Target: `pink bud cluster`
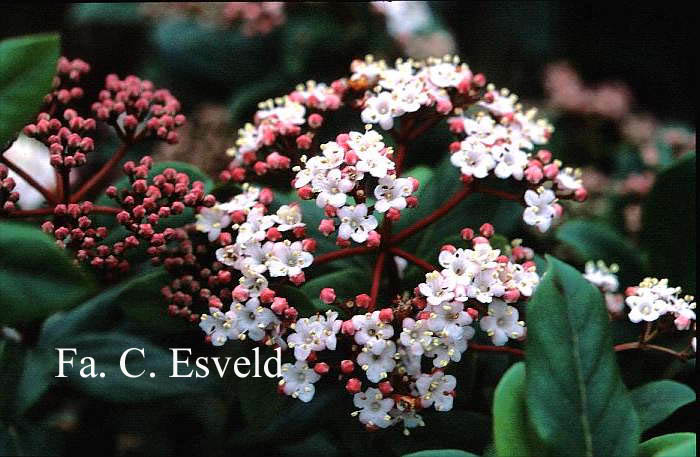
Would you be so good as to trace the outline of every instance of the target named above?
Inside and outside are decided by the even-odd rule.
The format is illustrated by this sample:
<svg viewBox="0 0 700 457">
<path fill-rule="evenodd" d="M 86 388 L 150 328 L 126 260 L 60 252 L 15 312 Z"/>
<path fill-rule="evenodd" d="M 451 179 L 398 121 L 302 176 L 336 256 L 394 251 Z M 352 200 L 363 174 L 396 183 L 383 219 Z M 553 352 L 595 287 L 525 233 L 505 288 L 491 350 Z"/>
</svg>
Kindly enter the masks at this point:
<svg viewBox="0 0 700 457">
<path fill-rule="evenodd" d="M 82 118 L 73 108 L 67 108 L 62 113 L 61 118 L 53 117 L 47 112 L 39 113 L 36 124 L 28 124 L 24 129 L 25 135 L 32 137 L 42 142 L 49 148 L 51 165 L 60 169 L 71 168 L 86 164 L 88 153 L 94 151 L 94 142 L 92 137 L 88 136 L 96 127 L 95 119 L 89 118 Z"/>
<path fill-rule="evenodd" d="M 156 89 L 152 82 L 131 75 L 122 80 L 116 74 L 111 74 L 106 77 L 105 87 L 99 94 L 99 100 L 92 104 L 92 109 L 98 119 L 111 123 L 126 138 L 130 141 L 151 136 L 164 140 L 171 144 L 177 143 L 178 139 L 175 129 L 185 123 L 185 116 L 180 113 L 181 106 L 178 100 L 166 89 Z"/>
<path fill-rule="evenodd" d="M 13 178 L 9 177 L 9 169 L 4 165 L 0 163 L 0 214 L 6 214 L 16 210 L 16 204 L 19 199 L 19 193 L 14 190 L 16 184 Z"/>
<path fill-rule="evenodd" d="M 84 91 L 79 85 L 80 81 L 90 70 L 90 65 L 82 60 L 78 59 L 70 60 L 65 57 L 60 57 L 57 64 L 57 72 L 52 85 L 52 91 L 44 97 L 44 104 L 47 105 L 57 102 L 63 105 L 67 105 L 76 99 L 82 98 Z"/>
<path fill-rule="evenodd" d="M 129 188 L 119 190 L 111 185 L 106 191 L 107 195 L 118 203 L 122 210 L 115 215 L 117 222 L 132 233 L 123 240 L 129 246 L 138 246 L 142 240 L 148 244 L 147 253 L 152 259 L 153 263 L 160 263 L 160 257 L 166 250 L 165 244 L 176 236 L 174 228 L 163 228 L 159 223 L 173 215 L 182 214 L 186 208 L 207 207 L 215 205 L 215 198 L 211 195 L 206 195 L 202 181 L 190 182 L 189 176 L 172 168 L 166 168 L 160 173 L 150 176 L 153 162 L 150 156 L 144 156 L 138 164 L 130 160 L 124 164 L 123 169 L 131 184 Z"/>
</svg>

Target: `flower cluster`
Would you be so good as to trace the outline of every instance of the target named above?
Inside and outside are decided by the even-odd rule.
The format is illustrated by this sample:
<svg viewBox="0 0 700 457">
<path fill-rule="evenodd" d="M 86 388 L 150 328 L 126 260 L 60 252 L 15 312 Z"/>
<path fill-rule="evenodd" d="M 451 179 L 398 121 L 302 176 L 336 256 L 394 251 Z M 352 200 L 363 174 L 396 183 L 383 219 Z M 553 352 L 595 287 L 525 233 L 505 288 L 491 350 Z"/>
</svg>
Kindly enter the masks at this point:
<svg viewBox="0 0 700 457">
<path fill-rule="evenodd" d="M 654 322 L 667 315 L 673 317 L 674 324 L 678 330 L 688 330 L 696 319 L 694 297 L 689 295 L 681 296 L 681 287 L 669 287 L 667 279 L 645 278 L 638 286 L 628 288 L 625 292 L 627 296 L 625 302 L 630 309 L 628 317 L 633 323 L 646 322 Z"/>
<path fill-rule="evenodd" d="M 395 163 L 391 158 L 393 153 L 392 149 L 386 147 L 379 133 L 369 128 L 364 133 L 354 132 L 339 135 L 335 141 L 324 143 L 320 147 L 322 154 L 308 159 L 302 157 L 303 167 L 295 167 L 296 175 L 293 184 L 302 200 L 314 198 L 318 207 L 325 208 L 325 213 L 330 217 L 337 217 L 340 223 L 338 230 L 338 244 L 342 246 L 349 243 L 350 238 L 358 243 L 366 243 L 377 246 L 381 236 L 374 230 L 378 225 L 377 219 L 371 212 L 384 213 L 389 220 L 398 220 L 401 209 L 417 205 L 417 199 L 411 195 L 418 187 L 418 181 L 412 178 L 396 178 L 395 173 Z M 335 231 L 335 219 L 326 219 L 321 221 L 319 229 L 326 237 Z M 368 196 L 374 197 L 374 204 L 368 207 L 366 203 Z M 355 205 L 348 205 L 351 197 Z"/>
<path fill-rule="evenodd" d="M 480 326 L 496 345 L 503 345 L 510 339 L 523 338 L 525 330 L 516 307 L 508 305 L 528 298 L 539 281 L 532 258 L 532 251 L 516 242 L 507 255 L 492 247 L 487 236 L 493 234 L 493 228 L 488 224 L 481 229 L 482 236 L 474 237 L 472 229 L 462 230 L 463 239 L 472 241 L 472 249 L 458 249 L 450 245 L 443 246 L 439 261 L 446 269 L 427 273 L 425 282 L 418 285 L 412 298 L 398 298 L 391 307 L 374 310 L 369 296 L 362 293 L 349 302 L 354 305 L 346 309 L 360 311 L 343 322 L 336 311 L 297 320 L 286 340 L 287 346 L 293 351 L 296 362 L 284 364 L 281 392 L 306 402 L 311 400 L 315 392 L 314 383 L 330 370 L 329 364 L 321 360 L 323 351 L 334 351 L 339 344 L 338 339 L 349 340 L 354 358 L 342 360 L 338 366 L 339 373 L 350 377 L 345 388 L 354 395 L 354 405 L 360 409 L 352 414 L 370 429 L 383 428 L 402 422 L 405 430 L 423 424 L 418 411 L 432 406 L 438 411 L 449 411 L 452 407 L 456 378 L 443 372 L 450 362 L 459 362 L 476 330 L 471 326 L 479 317 L 478 309 L 488 304 L 486 313 L 479 321 Z M 334 291 L 329 288 L 321 291 L 321 300 L 330 304 L 337 302 Z M 360 371 L 369 382 L 377 386 L 362 391 L 362 382 L 356 375 Z M 430 361 L 428 372 L 424 372 L 423 358 Z"/>
<path fill-rule="evenodd" d="M 99 94 L 99 100 L 92 104 L 92 109 L 98 119 L 108 122 L 113 125 L 122 136 L 132 141 L 136 138 L 144 138 L 150 136 L 155 136 L 172 144 L 178 142 L 178 136 L 174 130 L 185 122 L 185 116 L 180 113 L 180 102 L 166 89 L 155 89 L 153 83 L 131 75 L 122 80 L 116 74 L 111 74 L 106 77 L 105 87 Z"/>
</svg>

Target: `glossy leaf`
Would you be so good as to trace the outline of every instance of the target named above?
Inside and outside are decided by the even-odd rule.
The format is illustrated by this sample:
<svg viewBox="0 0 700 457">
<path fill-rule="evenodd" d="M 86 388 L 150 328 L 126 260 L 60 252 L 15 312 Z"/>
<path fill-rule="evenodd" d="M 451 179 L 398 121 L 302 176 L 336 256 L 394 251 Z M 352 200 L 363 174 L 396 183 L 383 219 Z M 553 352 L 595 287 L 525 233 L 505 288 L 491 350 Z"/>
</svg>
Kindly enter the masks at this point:
<svg viewBox="0 0 700 457">
<path fill-rule="evenodd" d="M 621 379 L 612 345 L 607 312 L 600 292 L 572 267 L 548 255 L 548 268 L 528 305 L 527 384 L 526 389 L 529 418 L 539 438 L 557 456 L 628 456 L 634 454 L 640 435 L 639 420 L 629 395 Z"/>
<path fill-rule="evenodd" d="M 681 407 L 696 400 L 696 395 L 693 389 L 683 384 L 670 380 L 661 380 L 646 384 L 631 391 L 630 393 L 632 401 L 639 416 L 641 428 L 644 431 L 660 423 L 670 416 L 675 411 Z"/>
<path fill-rule="evenodd" d="M 41 34 L 8 39 L 0 41 L 0 106 L 0 149 L 10 140 L 28 123 L 34 121 L 45 95 L 50 91 L 53 78 L 55 74 L 60 44 L 58 34 Z"/>
<path fill-rule="evenodd" d="M 511 367 L 502 378 L 495 390 L 493 404 L 494 432 L 494 441 L 496 453 L 499 457 L 517 457 L 540 456 L 541 454 L 534 451 L 529 434 L 525 401 L 525 362 L 519 362 Z"/>
<path fill-rule="evenodd" d="M 696 433 L 676 433 L 659 436 L 643 442 L 639 447 L 638 457 L 694 457 L 696 454 Z"/>
<path fill-rule="evenodd" d="M 68 253 L 60 248 L 45 234 L 38 228 L 18 223 L 0 222 L 0 323 L 11 325 L 36 319 L 42 319 L 55 312 L 73 307 L 93 292 L 95 285 L 85 272 L 76 266 Z"/>
</svg>

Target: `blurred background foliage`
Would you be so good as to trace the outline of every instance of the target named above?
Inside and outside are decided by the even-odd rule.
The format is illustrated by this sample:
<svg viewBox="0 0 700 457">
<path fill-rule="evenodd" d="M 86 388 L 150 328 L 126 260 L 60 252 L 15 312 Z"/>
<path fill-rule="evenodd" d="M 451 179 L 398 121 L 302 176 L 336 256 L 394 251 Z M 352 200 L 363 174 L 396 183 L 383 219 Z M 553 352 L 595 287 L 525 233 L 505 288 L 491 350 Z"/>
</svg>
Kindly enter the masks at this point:
<svg viewBox="0 0 700 457">
<path fill-rule="evenodd" d="M 645 275 L 666 276 L 692 294 L 695 290 L 695 159 L 694 104 L 695 62 L 688 54 L 695 24 L 688 11 L 663 5 L 571 4 L 548 2 L 431 2 L 394 22 L 377 8 L 361 3 L 286 4 L 281 14 L 249 26 L 221 13 L 222 4 L 18 4 L 1 6 L 0 38 L 47 31 L 60 31 L 63 56 L 85 59 L 93 68 L 85 87 L 88 101 L 101 87 L 106 73 L 137 74 L 171 90 L 182 102 L 189 121 L 177 146 L 163 147 L 145 143 L 131 152 L 132 159 L 150 153 L 160 160 L 192 163 L 214 179 L 228 162 L 224 152 L 243 123 L 253 115 L 259 101 L 286 93 L 305 80 L 329 81 L 346 74 L 351 60 L 371 53 L 383 58 L 455 53 L 497 85 L 513 89 L 526 103 L 541 106 L 557 129 L 550 145 L 556 157 L 583 168 L 591 201 L 568 208 L 569 219 L 545 237 L 523 228 L 512 202 L 471 199 L 415 241 L 419 255 L 427 258 L 461 228 L 491 221 L 502 235 L 522 238 L 539 253 L 550 252 L 581 268 L 587 259 L 619 263 L 622 286 L 635 284 Z M 456 369 L 459 382 L 455 411 L 426 416 L 426 426 L 403 438 L 398 429 L 368 434 L 349 415 L 351 398 L 336 388 L 319 387 L 317 397 L 308 405 L 274 394 L 274 380 L 218 378 L 180 384 L 164 377 L 135 382 L 116 375 L 103 382 L 55 383 L 54 346 L 78 347 L 117 371 L 119 354 L 126 347 L 147 347 L 146 370 L 170 373 L 168 347 L 191 347 L 196 355 L 249 356 L 251 347 L 230 344 L 221 350 L 204 346 L 199 329 L 165 317 L 158 284 L 166 282 L 160 270 L 144 266 L 123 283 L 73 300 L 82 304 L 45 322 L 27 345 L 0 339 L 0 366 L 3 380 L 20 378 L 16 386 L 3 385 L 0 394 L 0 422 L 17 416 L 12 428 L 0 431 L 0 454 L 192 455 L 398 455 L 430 448 L 458 448 L 482 454 L 491 441 L 491 407 L 496 383 L 515 360 L 508 355 L 467 353 Z M 421 179 L 420 207 L 399 222 L 406 226 L 443 200 L 457 183 L 456 170 L 441 159 L 450 140 L 445 127 L 430 133 L 416 143 L 408 164 Z M 632 388 L 659 376 L 690 382 L 695 366 L 655 355 L 624 354 L 619 357 L 625 383 Z M 313 299 L 320 284 L 332 279 L 338 292 L 355 294 L 366 264 L 337 263 L 304 288 Z M 693 406 L 686 406 L 644 435 L 692 430 Z M 103 131 L 92 167 L 109 158 L 117 139 Z M 636 338 L 638 327 L 617 321 L 611 330 L 616 343 Z M 408 269 L 404 280 L 412 289 L 422 272 Z M 312 204 L 305 213 L 310 228 L 320 216 Z M 46 246 L 47 259 L 59 254 Z M 333 125 L 348 125 L 342 117 Z"/>
</svg>

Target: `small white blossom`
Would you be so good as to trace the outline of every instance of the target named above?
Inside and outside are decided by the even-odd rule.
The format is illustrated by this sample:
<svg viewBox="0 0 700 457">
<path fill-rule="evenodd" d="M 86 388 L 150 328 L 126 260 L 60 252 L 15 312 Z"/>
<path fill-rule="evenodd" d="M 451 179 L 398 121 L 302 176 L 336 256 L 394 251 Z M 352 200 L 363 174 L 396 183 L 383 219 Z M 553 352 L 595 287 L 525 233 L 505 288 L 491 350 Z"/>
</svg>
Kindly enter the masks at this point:
<svg viewBox="0 0 700 457">
<path fill-rule="evenodd" d="M 384 178 L 380 178 L 377 186 L 374 191 L 374 195 L 377 200 L 375 207 L 376 211 L 383 213 L 392 208 L 403 210 L 406 206 L 406 197 L 411 195 L 413 187 L 411 181 L 406 178 L 396 178 L 388 176 Z"/>
<path fill-rule="evenodd" d="M 357 412 L 360 422 L 367 425 L 372 425 L 381 428 L 385 428 L 391 425 L 393 422 L 389 412 L 394 405 L 394 400 L 390 398 L 384 398 L 380 391 L 375 388 L 368 388 L 365 392 L 361 392 L 354 395 L 353 400 L 354 406 L 361 409 Z"/>
<path fill-rule="evenodd" d="M 456 386 L 456 378 L 451 375 L 446 375 L 441 371 L 437 370 L 433 375 L 423 374 L 416 380 L 416 387 L 421 398 L 421 403 L 424 408 L 434 405 L 435 411 L 448 411 L 452 409 L 453 405 L 453 398 L 452 394 Z"/>
<path fill-rule="evenodd" d="M 524 200 L 528 206 L 523 213 L 523 219 L 527 224 L 536 226 L 542 232 L 547 231 L 550 227 L 554 218 L 556 217 L 557 211 L 555 206 L 556 202 L 556 196 L 550 189 L 540 189 L 539 193 L 532 190 L 525 191 Z"/>
<path fill-rule="evenodd" d="M 207 233 L 209 241 L 212 242 L 218 238 L 222 230 L 231 224 L 231 219 L 228 212 L 222 209 L 218 204 L 210 208 L 203 207 L 196 216 L 196 223 L 195 227 L 199 232 Z"/>
<path fill-rule="evenodd" d="M 357 361 L 359 365 L 366 373 L 367 379 L 372 382 L 377 383 L 388 377 L 396 365 L 395 357 L 396 351 L 396 344 L 392 341 L 387 341 L 382 351 L 378 353 L 372 351 L 365 348 L 357 357 Z"/>
<path fill-rule="evenodd" d="M 278 323 L 279 321 L 272 311 L 268 308 L 261 306 L 260 301 L 256 298 L 250 298 L 245 305 L 235 302 L 231 305 L 230 316 L 232 319 L 233 328 L 237 333 L 236 338 L 243 339 L 246 334 L 252 341 L 261 341 L 265 335 L 265 329 L 272 324 Z"/>
<path fill-rule="evenodd" d="M 369 232 L 377 228 L 378 222 L 376 218 L 372 215 L 367 216 L 367 206 L 364 204 L 359 204 L 355 206 L 346 206 L 339 209 L 337 213 L 341 223 L 338 229 L 338 236 L 343 239 L 347 239 L 351 238 L 358 243 L 362 243 L 367 240 Z"/>
<path fill-rule="evenodd" d="M 514 339 L 521 338 L 525 333 L 524 323 L 518 321 L 519 315 L 517 308 L 506 305 L 502 300 L 494 300 L 488 307 L 488 315 L 481 318 L 480 323 L 481 329 L 485 331 L 491 338 L 494 345 L 501 346 L 505 344 L 509 339 Z"/>
<path fill-rule="evenodd" d="M 286 363 L 282 365 L 281 369 L 282 373 L 282 380 L 280 380 L 280 384 L 284 393 L 305 402 L 311 401 L 315 393 L 315 388 L 314 384 L 322 377 L 311 369 L 305 361 L 298 360 L 295 364 Z"/>
</svg>

